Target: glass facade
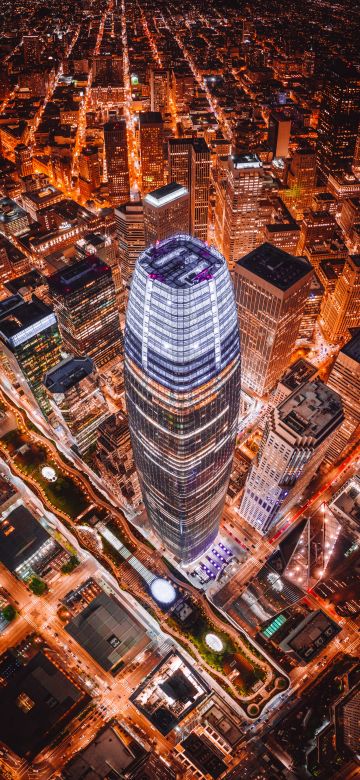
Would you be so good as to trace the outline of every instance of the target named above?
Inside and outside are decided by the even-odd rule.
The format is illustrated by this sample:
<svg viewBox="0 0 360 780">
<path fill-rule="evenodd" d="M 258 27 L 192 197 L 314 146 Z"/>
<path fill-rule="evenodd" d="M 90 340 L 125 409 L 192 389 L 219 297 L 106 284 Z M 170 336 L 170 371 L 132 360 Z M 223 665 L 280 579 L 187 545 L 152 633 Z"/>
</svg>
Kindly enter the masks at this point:
<svg viewBox="0 0 360 780">
<path fill-rule="evenodd" d="M 170 551 L 185 564 L 193 560 L 208 547 L 217 534 L 232 464 L 240 399 L 240 351 L 237 315 L 232 284 L 225 260 L 220 254 L 197 239 L 179 235 L 163 241 L 145 251 L 138 260 L 133 277 L 128 306 L 125 339 L 125 378 L 128 416 L 134 455 L 146 508 L 154 528 Z"/>
</svg>

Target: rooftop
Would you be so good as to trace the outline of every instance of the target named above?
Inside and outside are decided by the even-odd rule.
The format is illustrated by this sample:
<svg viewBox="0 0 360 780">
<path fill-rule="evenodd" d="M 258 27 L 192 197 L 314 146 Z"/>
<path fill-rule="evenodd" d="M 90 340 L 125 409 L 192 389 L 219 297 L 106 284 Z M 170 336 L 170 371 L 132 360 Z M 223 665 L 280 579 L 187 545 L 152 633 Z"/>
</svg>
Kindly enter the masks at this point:
<svg viewBox="0 0 360 780">
<path fill-rule="evenodd" d="M 105 262 L 94 255 L 87 257 L 72 265 L 66 267 L 49 277 L 49 287 L 51 292 L 63 295 L 71 294 L 80 289 L 104 275 L 111 276 L 111 269 Z"/>
<path fill-rule="evenodd" d="M 72 619 L 66 626 L 66 630 L 92 657 L 105 671 L 115 671 L 123 665 L 122 659 L 131 651 L 136 651 L 147 636 L 146 631 L 134 617 L 115 599 L 102 592 L 83 610 Z"/>
<path fill-rule="evenodd" d="M 160 112 L 150 111 L 145 112 L 140 112 L 139 117 L 140 127 L 147 125 L 152 125 L 163 124 L 162 116 Z"/>
<path fill-rule="evenodd" d="M 34 336 L 35 332 L 31 326 L 38 326 L 37 332 L 53 325 L 56 324 L 56 318 L 51 307 L 33 295 L 31 302 L 25 302 L 19 293 L 0 302 L 0 333 L 8 343 L 9 342 L 14 346 Z"/>
<path fill-rule="evenodd" d="M 259 158 L 256 154 L 248 153 L 250 154 L 232 155 L 231 158 L 232 162 L 235 169 L 239 170 L 244 169 L 257 168 L 261 168 L 262 164 Z"/>
<path fill-rule="evenodd" d="M 42 525 L 36 520 L 28 509 L 21 503 L 9 511 L 5 511 L 0 517 L 0 561 L 12 572 L 16 571 L 21 565 L 39 550 L 42 545 L 49 539 L 49 535 Z"/>
<path fill-rule="evenodd" d="M 68 763 L 62 773 L 65 780 L 99 780 L 107 780 L 109 773 L 114 773 L 114 777 L 123 777 L 123 772 L 134 763 L 135 758 L 135 754 L 130 747 L 123 742 L 115 728 L 107 725 L 95 736 L 93 740 Z"/>
<path fill-rule="evenodd" d="M 49 392 L 56 394 L 65 392 L 70 389 L 92 373 L 94 369 L 93 361 L 88 357 L 81 358 L 73 357 L 68 357 L 46 373 L 44 379 L 44 383 Z"/>
<path fill-rule="evenodd" d="M 280 383 L 292 392 L 302 385 L 312 377 L 317 374 L 317 368 L 309 362 L 304 359 L 300 359 L 287 369 L 287 370 Z"/>
<path fill-rule="evenodd" d="M 22 217 L 27 217 L 27 212 L 23 209 L 13 200 L 6 197 L 0 198 L 0 223 L 6 223 L 11 222 Z"/>
<path fill-rule="evenodd" d="M 341 350 L 341 353 L 345 354 L 348 357 L 359 363 L 360 363 L 360 327 L 351 331 L 352 333 L 352 337 L 349 342 L 347 342 Z"/>
<path fill-rule="evenodd" d="M 138 262 L 141 268 L 148 274 L 151 279 L 157 280 L 172 288 L 185 289 L 201 282 L 212 278 L 225 263 L 224 259 L 221 254 L 198 239 L 185 235 L 180 234 L 164 240 L 155 245 L 148 248 L 140 256 Z"/>
<path fill-rule="evenodd" d="M 282 291 L 288 290 L 295 284 L 309 275 L 312 271 L 312 267 L 310 263 L 303 258 L 294 256 L 266 242 L 255 249 L 237 262 L 238 269 L 243 268 Z"/>
<path fill-rule="evenodd" d="M 182 185 L 176 183 L 176 182 L 172 182 L 145 195 L 144 202 L 156 207 L 160 207 L 168 204 L 188 194 L 188 190 Z"/>
<path fill-rule="evenodd" d="M 16 663 L 14 656 L 11 665 L 11 651 L 8 655 L 10 671 L 5 680 L 5 684 L 0 686 L 0 710 L 7 713 L 7 718 L 1 718 L 0 729 L 0 740 L 10 747 L 19 756 L 33 757 L 56 737 L 66 725 L 89 701 L 89 697 L 69 679 L 61 669 L 50 660 L 44 652 L 40 651 L 27 663 Z"/>
<path fill-rule="evenodd" d="M 342 421 L 343 415 L 341 397 L 318 378 L 301 386 L 277 407 L 277 412 L 280 419 L 285 426 L 299 436 L 318 440 L 322 440 L 328 434 Z"/>
</svg>

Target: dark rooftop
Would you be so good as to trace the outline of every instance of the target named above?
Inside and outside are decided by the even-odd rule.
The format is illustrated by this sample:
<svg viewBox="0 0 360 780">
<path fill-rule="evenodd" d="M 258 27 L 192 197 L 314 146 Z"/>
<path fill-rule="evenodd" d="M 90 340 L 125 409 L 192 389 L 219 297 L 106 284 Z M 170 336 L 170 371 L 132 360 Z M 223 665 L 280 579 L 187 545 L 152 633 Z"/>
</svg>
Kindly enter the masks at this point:
<svg viewBox="0 0 360 780">
<path fill-rule="evenodd" d="M 103 261 L 95 256 L 87 257 L 72 265 L 66 267 L 49 277 L 49 285 L 50 291 L 56 294 L 65 295 L 71 294 L 89 284 L 105 274 L 111 277 L 111 268 Z"/>
<path fill-rule="evenodd" d="M 92 373 L 94 369 L 94 365 L 92 359 L 88 357 L 81 358 L 75 357 L 68 357 L 55 366 L 46 373 L 44 377 L 44 382 L 45 386 L 50 392 L 55 394 L 60 393 L 64 393 L 70 389 Z"/>
<path fill-rule="evenodd" d="M 120 667 L 123 657 L 136 647 L 146 636 L 146 631 L 126 609 L 115 599 L 102 592 L 83 610 L 72 619 L 66 626 L 66 630 L 92 657 L 101 667 L 107 671 L 115 670 Z"/>
<path fill-rule="evenodd" d="M 293 285 L 306 277 L 312 272 L 312 267 L 310 263 L 303 258 L 294 256 L 266 242 L 254 250 L 238 261 L 237 266 L 245 269 L 283 291 L 290 289 Z"/>
<path fill-rule="evenodd" d="M 44 284 L 44 279 L 41 275 L 36 269 L 32 269 L 32 270 L 20 276 L 10 280 L 11 281 L 6 282 L 5 287 L 14 295 L 21 292 L 24 288 L 29 289 L 33 291 L 38 287 Z"/>
<path fill-rule="evenodd" d="M 360 363 L 360 328 L 351 330 L 352 336 L 349 342 L 347 342 L 341 350 L 342 353 L 351 358 L 356 362 Z"/>
<path fill-rule="evenodd" d="M 184 234 L 171 237 L 160 242 L 156 245 L 150 247 L 143 252 L 138 261 L 140 266 L 152 279 L 157 280 L 173 288 L 186 288 L 205 280 L 213 277 L 221 267 L 225 266 L 225 260 L 214 248 L 209 247 L 199 240 Z"/>
<path fill-rule="evenodd" d="M 7 715 L 0 718 L 0 740 L 10 747 L 19 756 L 32 758 L 55 738 L 66 725 L 89 701 L 89 696 L 74 684 L 59 667 L 54 665 L 44 652 L 40 651 L 26 664 L 13 664 L 13 673 L 8 676 L 5 684 L 0 686 L 0 710 Z"/>
<path fill-rule="evenodd" d="M 49 535 L 42 525 L 37 521 L 25 506 L 20 505 L 16 507 L 5 516 L 0 516 L 0 561 L 12 572 L 13 572 L 40 549 L 41 546 L 50 538 Z"/>
<path fill-rule="evenodd" d="M 33 296 L 31 302 L 25 302 L 21 295 L 17 294 L 10 297 L 0 302 L 0 332 L 7 340 L 12 338 L 30 326 L 37 323 L 50 315 L 54 317 L 54 323 L 50 323 L 49 326 L 57 322 L 53 313 L 53 309 L 35 296 Z"/>
<path fill-rule="evenodd" d="M 145 112 L 140 112 L 139 116 L 140 122 L 140 127 L 147 125 L 159 124 L 163 124 L 163 120 L 160 112 L 149 111 Z"/>
<path fill-rule="evenodd" d="M 127 745 L 123 742 L 115 729 L 111 726 L 107 725 L 95 736 L 93 740 L 68 763 L 62 773 L 65 780 L 107 780 L 113 771 L 115 777 L 124 777 L 123 772 L 133 765 L 135 760 L 135 752 Z"/>
</svg>

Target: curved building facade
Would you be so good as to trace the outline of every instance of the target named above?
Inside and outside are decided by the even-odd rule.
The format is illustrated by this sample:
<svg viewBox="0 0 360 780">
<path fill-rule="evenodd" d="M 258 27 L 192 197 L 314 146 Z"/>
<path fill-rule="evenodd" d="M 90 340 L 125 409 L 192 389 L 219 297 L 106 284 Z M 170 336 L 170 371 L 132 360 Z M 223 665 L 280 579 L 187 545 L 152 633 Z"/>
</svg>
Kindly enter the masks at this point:
<svg viewBox="0 0 360 780">
<path fill-rule="evenodd" d="M 133 277 L 127 311 L 125 342 L 125 385 L 130 430 L 135 462 L 149 519 L 165 545 L 182 563 L 189 563 L 205 551 L 217 534 L 232 466 L 240 399 L 240 343 L 235 299 L 229 271 L 222 255 L 199 240 L 185 235 L 177 235 L 148 248 L 138 259 Z"/>
</svg>

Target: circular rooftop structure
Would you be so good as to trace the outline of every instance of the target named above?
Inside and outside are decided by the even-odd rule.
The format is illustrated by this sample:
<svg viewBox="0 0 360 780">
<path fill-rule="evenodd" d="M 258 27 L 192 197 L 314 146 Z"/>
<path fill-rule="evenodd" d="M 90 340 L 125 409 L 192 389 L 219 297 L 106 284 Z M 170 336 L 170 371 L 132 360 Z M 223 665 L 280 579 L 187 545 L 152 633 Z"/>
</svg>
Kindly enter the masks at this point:
<svg viewBox="0 0 360 780">
<path fill-rule="evenodd" d="M 150 586 L 150 590 L 152 595 L 155 600 L 161 604 L 169 605 L 175 601 L 176 597 L 176 591 L 174 587 L 168 580 L 161 578 L 156 578 L 151 582 Z"/>
<path fill-rule="evenodd" d="M 49 466 L 45 466 L 41 469 L 41 473 L 44 478 L 49 482 L 56 482 L 57 478 L 57 475 L 55 469 Z"/>
<path fill-rule="evenodd" d="M 205 637 L 205 642 L 208 647 L 214 652 L 218 652 L 218 653 L 223 651 L 224 647 L 222 640 L 216 634 L 212 633 L 208 633 Z"/>
</svg>

